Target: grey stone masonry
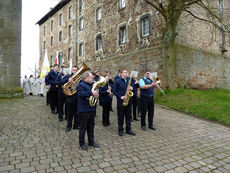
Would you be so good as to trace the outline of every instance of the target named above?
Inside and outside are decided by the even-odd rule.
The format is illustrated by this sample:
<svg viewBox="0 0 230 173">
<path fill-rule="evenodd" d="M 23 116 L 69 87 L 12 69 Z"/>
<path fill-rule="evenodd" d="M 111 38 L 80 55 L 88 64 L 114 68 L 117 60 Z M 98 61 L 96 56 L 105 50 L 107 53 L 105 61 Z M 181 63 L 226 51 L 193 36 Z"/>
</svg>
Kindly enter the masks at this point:
<svg viewBox="0 0 230 173">
<path fill-rule="evenodd" d="M 8 87 L 16 86 L 20 86 L 20 75 L 21 53 L 21 16 L 22 4 L 22 0 L 1 0 L 0 3 L 0 85 Z"/>
</svg>

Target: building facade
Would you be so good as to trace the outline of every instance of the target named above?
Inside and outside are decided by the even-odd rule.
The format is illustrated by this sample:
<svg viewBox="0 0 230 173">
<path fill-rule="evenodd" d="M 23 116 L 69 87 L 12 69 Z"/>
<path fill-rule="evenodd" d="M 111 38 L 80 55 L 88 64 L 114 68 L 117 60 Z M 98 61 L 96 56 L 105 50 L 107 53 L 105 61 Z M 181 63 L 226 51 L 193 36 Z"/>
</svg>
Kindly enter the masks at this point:
<svg viewBox="0 0 230 173">
<path fill-rule="evenodd" d="M 68 51 L 71 46 L 73 62 L 79 65 L 84 61 L 93 70 L 97 69 L 103 72 L 107 70 L 111 71 L 115 76 L 119 68 L 125 68 L 131 70 L 139 71 L 139 79 L 147 68 L 158 73 L 158 76 L 162 77 L 163 73 L 162 51 L 161 40 L 162 34 L 161 30 L 164 25 L 164 21 L 158 12 L 142 0 L 137 1 L 129 0 L 119 0 L 115 1 L 107 0 L 63 0 L 47 14 L 51 15 L 45 20 L 39 23 L 40 29 L 40 40 L 41 54 L 41 58 L 44 53 L 45 48 L 47 48 L 51 64 L 53 64 L 52 56 L 54 58 L 56 50 L 64 52 L 64 62 L 68 62 Z M 210 25 L 193 18 L 187 14 L 183 14 L 178 25 L 178 35 L 176 41 L 177 46 L 176 57 L 176 78 L 178 87 L 207 88 L 219 87 L 224 88 L 230 88 L 229 61 L 229 36 L 220 32 Z M 64 27 L 56 26 L 53 34 L 47 30 L 47 36 L 43 34 L 49 26 L 52 20 L 57 24 L 61 13 L 63 16 Z M 57 39 L 61 31 L 67 34 L 62 38 L 69 41 L 55 41 L 56 45 L 52 47 L 46 43 L 50 42 L 52 35 Z M 223 10 L 224 6 L 230 7 L 228 0 L 216 0 L 215 2 L 218 10 Z M 71 5 L 73 6 L 74 16 L 72 23 L 64 16 L 68 16 L 69 12 L 68 10 Z M 72 42 L 68 40 L 68 25 L 73 25 L 73 35 Z M 60 4 L 64 5 L 60 8 L 55 8 Z M 199 8 L 195 11 L 199 14 Z"/>
<path fill-rule="evenodd" d="M 20 86 L 20 75 L 21 55 L 21 19 L 22 1 L 20 0 L 11 1 L 7 0 L 1 0 L 0 3 L 0 86 L 3 86 L 8 88 L 18 86 Z"/>
</svg>

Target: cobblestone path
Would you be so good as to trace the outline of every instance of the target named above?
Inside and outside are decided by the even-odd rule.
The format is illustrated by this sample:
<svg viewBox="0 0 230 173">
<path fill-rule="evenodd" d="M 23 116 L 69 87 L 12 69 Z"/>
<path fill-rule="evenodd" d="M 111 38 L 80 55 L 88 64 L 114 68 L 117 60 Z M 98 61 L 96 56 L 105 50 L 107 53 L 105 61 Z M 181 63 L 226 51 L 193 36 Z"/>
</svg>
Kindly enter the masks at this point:
<svg viewBox="0 0 230 173">
<path fill-rule="evenodd" d="M 149 129 L 143 132 L 140 128 L 140 122 L 132 122 L 132 129 L 138 135 L 132 136 L 126 134 L 122 137 L 118 136 L 116 111 L 112 112 L 111 117 L 111 125 L 103 128 L 101 120 L 101 107 L 98 108 L 95 131 L 95 141 L 101 145 L 99 149 L 89 148 L 88 152 L 80 150 L 78 142 L 78 130 L 72 130 L 66 134 L 65 129 L 66 125 L 66 121 L 60 123 L 56 115 L 51 114 L 49 107 L 45 105 L 45 99 L 34 96 L 28 96 L 23 99 L 19 99 L 16 101 L 9 101 L 0 105 L 0 172 L 74 172 L 101 173 L 106 172 L 110 173 L 115 172 L 125 173 L 130 172 L 132 173 L 137 172 L 145 173 L 164 172 L 170 173 L 179 172 L 189 172 L 193 173 L 200 172 L 230 173 L 230 128 L 198 119 L 173 111 L 156 106 L 154 124 L 157 130 L 153 131 Z M 115 111 L 115 104 L 113 106 Z"/>
</svg>

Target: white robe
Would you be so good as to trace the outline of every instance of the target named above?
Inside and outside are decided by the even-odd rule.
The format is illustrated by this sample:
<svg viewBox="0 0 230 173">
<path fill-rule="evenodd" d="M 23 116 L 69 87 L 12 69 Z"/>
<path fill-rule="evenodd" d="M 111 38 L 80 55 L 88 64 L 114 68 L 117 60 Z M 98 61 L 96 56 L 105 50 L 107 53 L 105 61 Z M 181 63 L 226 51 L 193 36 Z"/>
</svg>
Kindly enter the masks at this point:
<svg viewBox="0 0 230 173">
<path fill-rule="evenodd" d="M 29 87 L 28 78 L 24 78 L 22 81 L 24 94 L 29 94 Z"/>
<path fill-rule="evenodd" d="M 34 95 L 38 95 L 39 93 L 39 79 L 35 79 L 34 84 L 34 88 L 33 93 Z"/>
<path fill-rule="evenodd" d="M 33 78 L 29 78 L 28 82 L 29 84 L 29 93 L 32 93 L 33 95 L 34 89 L 34 85 L 35 79 Z"/>
<path fill-rule="evenodd" d="M 42 78 L 40 78 L 38 84 L 39 82 L 39 87 L 38 94 L 43 94 L 44 96 L 44 91 L 45 81 L 44 77 Z"/>
</svg>

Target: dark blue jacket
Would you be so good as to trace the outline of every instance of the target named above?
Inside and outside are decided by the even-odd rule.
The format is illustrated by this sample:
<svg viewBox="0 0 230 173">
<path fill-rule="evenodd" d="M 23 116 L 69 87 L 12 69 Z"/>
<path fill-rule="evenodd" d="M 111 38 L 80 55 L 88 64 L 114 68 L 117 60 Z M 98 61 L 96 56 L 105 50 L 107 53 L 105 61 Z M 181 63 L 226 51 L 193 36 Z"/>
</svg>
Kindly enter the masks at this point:
<svg viewBox="0 0 230 173">
<path fill-rule="evenodd" d="M 92 107 L 89 104 L 89 97 L 92 96 L 92 91 L 91 93 L 92 86 L 93 85 L 86 82 L 84 80 L 77 85 L 78 101 L 78 113 L 85 112 L 91 112 L 96 111 L 96 105 Z"/>
<path fill-rule="evenodd" d="M 132 78 L 131 85 L 133 87 L 133 91 L 132 91 L 135 97 L 136 95 L 137 97 L 137 88 L 139 88 L 140 87 L 138 83 L 136 84 L 135 85 L 135 80 L 133 79 Z"/>
<path fill-rule="evenodd" d="M 118 79 L 122 78 L 118 75 L 114 77 L 114 84 Z"/>
<path fill-rule="evenodd" d="M 123 78 L 119 78 L 119 80 L 118 78 L 114 84 L 113 91 L 116 97 L 117 97 L 117 101 L 123 101 L 121 98 L 121 96 L 124 96 L 126 92 L 127 87 L 129 80 L 129 78 L 126 79 L 126 82 Z M 132 101 L 132 97 L 131 96 L 130 101 Z M 132 87 L 132 83 L 131 81 L 131 85 Z"/>
<path fill-rule="evenodd" d="M 56 79 L 58 75 L 58 73 L 57 73 L 53 70 L 51 70 L 48 74 L 46 78 L 46 82 L 47 80 L 46 84 L 49 85 L 51 85 L 51 89 L 55 89 L 57 84 L 56 81 Z"/>
<path fill-rule="evenodd" d="M 151 87 L 147 89 L 141 89 L 143 88 L 140 89 L 141 95 L 146 96 L 154 96 L 154 87 Z M 143 80 L 145 83 L 145 85 L 150 85 L 153 81 L 150 79 L 149 78 L 150 82 L 146 79 L 144 77 Z"/>
<path fill-rule="evenodd" d="M 99 101 L 100 103 L 111 102 L 112 101 L 112 97 L 110 96 L 108 92 L 107 93 L 109 83 L 103 87 L 99 87 Z"/>
<path fill-rule="evenodd" d="M 58 86 L 58 91 L 59 93 L 63 93 L 62 87 L 63 83 L 62 85 L 61 81 L 64 76 L 64 74 L 63 73 L 59 73 L 59 74 L 56 79 L 56 81 L 55 81 Z"/>
<path fill-rule="evenodd" d="M 99 78 L 99 76 L 95 75 L 94 80 L 95 81 L 97 82 Z"/>
</svg>

